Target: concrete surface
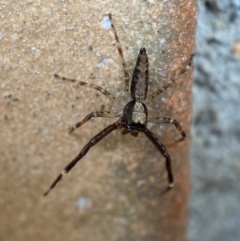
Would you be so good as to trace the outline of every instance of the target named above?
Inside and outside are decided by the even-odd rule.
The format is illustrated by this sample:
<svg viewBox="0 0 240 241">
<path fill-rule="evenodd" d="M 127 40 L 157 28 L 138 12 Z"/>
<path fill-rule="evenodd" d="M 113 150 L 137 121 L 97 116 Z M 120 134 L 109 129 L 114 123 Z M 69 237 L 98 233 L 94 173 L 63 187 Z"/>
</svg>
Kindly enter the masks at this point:
<svg viewBox="0 0 240 241">
<path fill-rule="evenodd" d="M 195 60 L 195 80 L 193 88 L 194 103 L 193 107 L 192 156 L 191 168 L 192 178 L 191 182 L 192 188 L 190 207 L 191 218 L 190 219 L 189 236 L 191 241 L 240 241 L 240 129 L 240 20 L 240 0 L 199 0 L 199 9 L 197 35 L 197 44 Z"/>
<path fill-rule="evenodd" d="M 174 190 L 166 195 L 161 192 L 167 184 L 164 160 L 152 144 L 141 134 L 138 139 L 130 136 L 122 136 L 120 131 L 110 135 L 95 146 L 47 197 L 42 196 L 56 176 L 77 154 L 86 143 L 105 126 L 111 124 L 115 119 L 96 119 L 86 124 L 72 135 L 68 135 L 68 127 L 79 121 L 90 112 L 101 109 L 103 104 L 106 109 L 110 103 L 106 98 L 95 91 L 80 88 L 53 78 L 53 73 L 90 82 L 101 86 L 118 96 L 123 88 L 123 72 L 111 30 L 102 22 L 107 14 L 111 12 L 121 40 L 126 60 L 131 72 L 140 47 L 145 46 L 149 56 L 151 77 L 150 90 L 154 90 L 179 69 L 185 66 L 193 49 L 196 18 L 195 0 L 154 1 L 76 1 L 70 0 L 66 1 L 28 0 L 24 1 L 6 0 L 1 2 L 0 55 L 1 73 L 0 137 L 1 141 L 0 152 L 1 159 L 0 190 L 0 240 L 9 241 L 75 240 L 92 241 L 120 240 L 129 241 L 185 240 L 188 208 L 189 181 L 188 150 L 189 140 L 168 148 L 174 163 L 174 172 L 176 183 Z M 147 104 L 159 116 L 172 116 L 180 122 L 186 132 L 190 136 L 192 68 L 166 93 Z M 161 126 L 153 124 L 149 128 L 166 144 L 178 137 L 178 133 L 173 126 Z"/>
</svg>

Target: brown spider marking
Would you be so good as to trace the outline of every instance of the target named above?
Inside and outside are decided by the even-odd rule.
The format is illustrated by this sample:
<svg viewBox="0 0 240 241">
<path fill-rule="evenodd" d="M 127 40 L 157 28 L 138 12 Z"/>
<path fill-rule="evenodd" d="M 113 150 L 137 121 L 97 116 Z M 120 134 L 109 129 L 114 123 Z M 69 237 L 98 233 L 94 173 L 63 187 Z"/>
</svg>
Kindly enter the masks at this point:
<svg viewBox="0 0 240 241">
<path fill-rule="evenodd" d="M 120 117 L 117 121 L 105 128 L 92 138 L 83 148 L 80 152 L 60 173 L 51 185 L 49 189 L 44 193 L 45 197 L 49 193 L 62 178 L 67 173 L 77 164 L 82 157 L 86 155 L 90 148 L 95 145 L 101 140 L 113 131 L 118 129 L 122 129 L 122 135 L 129 134 L 137 138 L 139 132 L 143 132 L 161 153 L 166 158 L 166 168 L 168 176 L 168 182 L 169 182 L 167 190 L 171 189 L 174 185 L 174 180 L 172 172 L 172 163 L 171 158 L 165 147 L 151 131 L 147 127 L 147 122 L 166 123 L 173 124 L 180 134 L 182 140 L 186 138 L 186 135 L 179 123 L 175 119 L 164 117 L 148 118 L 148 110 L 144 102 L 147 96 L 148 88 L 148 59 L 145 47 L 141 48 L 139 52 L 134 70 L 131 79 L 131 86 L 129 85 L 130 79 L 120 42 L 115 28 L 112 22 L 111 14 L 108 14 L 109 18 L 116 42 L 119 55 L 123 66 L 125 85 L 125 90 L 128 94 L 130 88 L 131 101 L 125 105 L 122 115 L 108 111 L 99 111 L 93 112 L 88 115 L 80 122 L 75 125 L 70 129 L 70 133 L 84 124 L 94 117 Z M 89 87 L 101 92 L 105 96 L 114 101 L 115 97 L 106 90 L 96 85 L 69 78 L 61 77 L 55 73 L 54 77 L 88 87 Z M 162 87 L 158 90 L 150 95 L 151 99 L 155 97 L 168 89 L 171 85 L 178 77 L 186 72 L 191 66 L 193 55 L 191 55 L 188 64 L 182 69 Z"/>
</svg>

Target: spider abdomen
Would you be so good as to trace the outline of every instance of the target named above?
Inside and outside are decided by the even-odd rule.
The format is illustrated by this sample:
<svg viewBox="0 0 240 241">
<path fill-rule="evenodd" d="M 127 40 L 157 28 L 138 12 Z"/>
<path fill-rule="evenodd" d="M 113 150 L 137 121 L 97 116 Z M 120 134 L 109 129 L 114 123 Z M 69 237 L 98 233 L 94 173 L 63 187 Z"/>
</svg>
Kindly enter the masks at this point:
<svg viewBox="0 0 240 241">
<path fill-rule="evenodd" d="M 147 55 L 146 50 L 145 48 L 141 48 L 137 59 L 136 65 L 133 72 L 132 76 L 131 87 L 131 98 L 136 101 L 139 102 L 140 102 L 144 101 L 147 95 L 148 87 L 148 59 Z"/>
</svg>

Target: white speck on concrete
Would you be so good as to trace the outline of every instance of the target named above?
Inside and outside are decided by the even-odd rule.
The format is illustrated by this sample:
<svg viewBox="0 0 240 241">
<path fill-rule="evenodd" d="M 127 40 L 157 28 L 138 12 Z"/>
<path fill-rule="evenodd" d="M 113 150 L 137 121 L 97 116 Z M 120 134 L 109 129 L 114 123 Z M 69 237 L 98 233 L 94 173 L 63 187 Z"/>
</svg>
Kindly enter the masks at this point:
<svg viewBox="0 0 240 241">
<path fill-rule="evenodd" d="M 84 196 L 80 197 L 77 201 L 77 204 L 78 208 L 81 213 L 85 212 L 86 210 L 91 208 L 92 204 L 92 200 L 88 197 L 85 197 Z"/>
<path fill-rule="evenodd" d="M 109 60 L 106 58 L 104 58 L 104 59 L 100 61 L 97 65 L 98 68 L 102 68 L 102 67 L 106 66 Z"/>
<path fill-rule="evenodd" d="M 111 27 L 111 23 L 109 17 L 110 16 L 105 16 L 101 22 L 102 27 L 107 28 L 105 29 L 110 29 Z"/>
</svg>

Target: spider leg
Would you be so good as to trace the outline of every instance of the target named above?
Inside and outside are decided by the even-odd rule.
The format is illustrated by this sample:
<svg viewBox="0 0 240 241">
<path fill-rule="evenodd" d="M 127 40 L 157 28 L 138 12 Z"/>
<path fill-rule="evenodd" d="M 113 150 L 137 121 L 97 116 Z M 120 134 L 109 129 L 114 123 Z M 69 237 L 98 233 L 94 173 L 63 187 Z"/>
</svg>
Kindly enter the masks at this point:
<svg viewBox="0 0 240 241">
<path fill-rule="evenodd" d="M 166 123 L 173 124 L 180 133 L 181 134 L 181 138 L 176 141 L 178 142 L 184 140 L 186 138 L 186 134 L 182 129 L 181 125 L 176 120 L 172 118 L 162 117 L 156 117 L 154 118 L 149 118 L 148 122 L 155 123 Z"/>
<path fill-rule="evenodd" d="M 80 85 L 94 89 L 100 92 L 108 98 L 113 101 L 114 100 L 116 99 L 111 93 L 99 86 L 93 84 L 89 84 L 89 83 L 74 79 L 64 77 L 57 75 L 59 74 L 54 74 L 54 77 L 57 78 L 61 79 L 65 81 L 69 81 L 77 84 Z"/>
<path fill-rule="evenodd" d="M 124 72 L 125 86 L 125 92 L 128 93 L 129 91 L 129 85 L 130 79 L 129 74 L 127 69 L 127 65 L 125 61 L 122 49 L 121 44 L 119 40 L 119 38 L 117 34 L 117 32 L 114 26 L 112 21 L 112 17 L 110 13 L 109 15 L 109 18 L 111 23 L 111 27 L 113 31 L 115 38 L 117 47 L 119 54 L 122 64 Z"/>
<path fill-rule="evenodd" d="M 193 58 L 194 56 L 194 55 L 193 53 L 190 57 L 190 59 L 187 65 L 182 69 L 164 85 L 161 87 L 155 92 L 149 95 L 152 99 L 154 98 L 168 89 L 168 87 L 172 85 L 175 81 L 177 79 L 183 74 L 191 67 Z"/>
<path fill-rule="evenodd" d="M 123 121 L 121 117 L 119 120 L 103 129 L 103 130 L 96 135 L 87 143 L 76 157 L 64 168 L 51 185 L 49 189 L 44 193 L 44 196 L 48 195 L 48 194 L 62 178 L 63 176 L 71 170 L 82 157 L 86 155 L 90 148 L 96 144 L 105 137 L 109 134 L 114 130 L 122 127 L 123 123 Z"/>
<path fill-rule="evenodd" d="M 73 131 L 81 126 L 87 122 L 93 117 L 112 117 L 112 118 L 116 117 L 120 117 L 120 114 L 112 113 L 109 111 L 96 111 L 94 112 L 93 112 L 89 114 L 81 121 L 77 123 L 69 129 L 69 133 L 72 133 Z"/>
<path fill-rule="evenodd" d="M 168 175 L 169 186 L 168 187 L 169 189 L 173 188 L 174 184 L 174 180 L 172 172 L 172 162 L 170 156 L 167 151 L 163 144 L 159 141 L 151 131 L 146 128 L 143 131 L 145 134 L 155 146 L 161 153 L 165 158 L 166 160 L 166 167 Z"/>
</svg>

